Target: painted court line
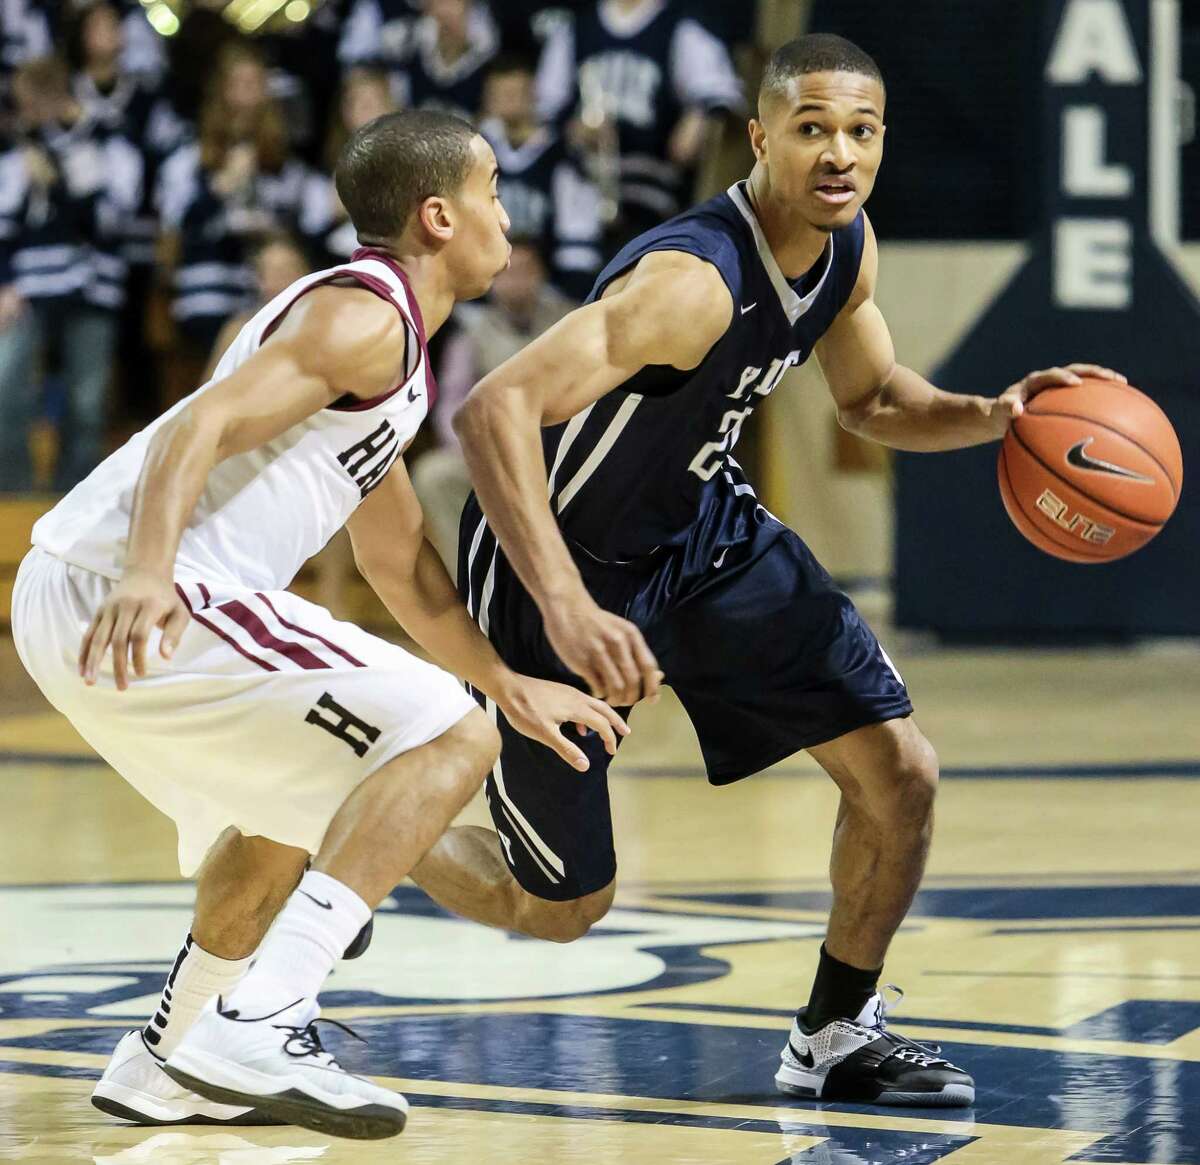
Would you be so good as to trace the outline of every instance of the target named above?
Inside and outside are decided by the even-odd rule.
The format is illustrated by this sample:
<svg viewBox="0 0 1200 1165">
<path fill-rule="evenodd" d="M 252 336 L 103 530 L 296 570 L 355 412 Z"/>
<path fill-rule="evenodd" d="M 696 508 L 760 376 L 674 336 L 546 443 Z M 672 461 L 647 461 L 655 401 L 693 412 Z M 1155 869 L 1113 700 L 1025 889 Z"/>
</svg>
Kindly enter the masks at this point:
<svg viewBox="0 0 1200 1165">
<path fill-rule="evenodd" d="M 1110 780 L 1200 780 L 1200 760 L 1186 760 L 1077 764 L 1043 764 L 972 766 L 944 766 L 940 772 L 943 779 L 968 780 L 984 780 L 1044 777 L 1057 779 Z M 106 762 L 94 755 L 0 750 L 0 766 L 35 765 L 83 766 L 105 766 Z M 658 778 L 706 778 L 705 770 L 697 766 L 654 766 L 622 767 L 618 765 L 613 774 L 617 777 Z M 818 770 L 785 768 L 765 771 L 775 777 L 803 777 L 824 778 Z"/>
</svg>

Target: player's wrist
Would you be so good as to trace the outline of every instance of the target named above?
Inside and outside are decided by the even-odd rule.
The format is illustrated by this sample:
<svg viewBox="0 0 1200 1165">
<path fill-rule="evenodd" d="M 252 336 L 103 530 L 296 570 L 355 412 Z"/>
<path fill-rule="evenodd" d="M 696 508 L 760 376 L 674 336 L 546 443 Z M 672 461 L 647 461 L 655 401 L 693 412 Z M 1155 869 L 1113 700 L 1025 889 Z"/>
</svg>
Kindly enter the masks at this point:
<svg viewBox="0 0 1200 1165">
<path fill-rule="evenodd" d="M 572 576 L 564 575 L 538 587 L 535 601 L 544 619 L 547 623 L 574 618 L 574 613 L 585 607 L 593 607 L 594 603 L 577 570 Z"/>
<path fill-rule="evenodd" d="M 122 572 L 122 581 L 140 581 L 161 584 L 171 588 L 174 584 L 173 571 L 171 565 L 136 562 L 127 562 Z"/>
<path fill-rule="evenodd" d="M 483 682 L 475 685 L 487 697 L 493 701 L 502 712 L 512 707 L 519 693 L 521 684 L 523 678 L 505 665 L 499 664 Z"/>
</svg>

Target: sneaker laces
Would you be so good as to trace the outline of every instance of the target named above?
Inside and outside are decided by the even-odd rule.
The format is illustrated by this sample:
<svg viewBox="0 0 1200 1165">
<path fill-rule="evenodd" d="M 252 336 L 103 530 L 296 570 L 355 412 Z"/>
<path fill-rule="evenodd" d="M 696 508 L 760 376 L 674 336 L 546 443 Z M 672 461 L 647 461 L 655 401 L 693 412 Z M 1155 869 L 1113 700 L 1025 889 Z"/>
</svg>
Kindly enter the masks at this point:
<svg viewBox="0 0 1200 1165">
<path fill-rule="evenodd" d="M 323 1066 L 340 1069 L 334 1055 L 323 1047 L 317 1027 L 318 1023 L 330 1024 L 342 1030 L 361 1042 L 367 1041 L 347 1025 L 326 1017 L 319 1017 L 304 1026 L 280 1025 L 271 1025 L 276 1029 L 290 1033 L 284 1042 L 283 1050 L 287 1055 L 297 1058 L 311 1057 Z"/>
<path fill-rule="evenodd" d="M 880 1033 L 892 1046 L 889 1056 L 921 1068 L 941 1067 L 954 1068 L 952 1064 L 941 1056 L 941 1045 L 919 1042 L 887 1030 L 887 1016 L 900 1006 L 905 993 L 894 984 L 885 984 L 883 990 L 895 993 L 895 998 L 890 1000 L 880 991 L 881 1003 L 877 1028 Z"/>
</svg>

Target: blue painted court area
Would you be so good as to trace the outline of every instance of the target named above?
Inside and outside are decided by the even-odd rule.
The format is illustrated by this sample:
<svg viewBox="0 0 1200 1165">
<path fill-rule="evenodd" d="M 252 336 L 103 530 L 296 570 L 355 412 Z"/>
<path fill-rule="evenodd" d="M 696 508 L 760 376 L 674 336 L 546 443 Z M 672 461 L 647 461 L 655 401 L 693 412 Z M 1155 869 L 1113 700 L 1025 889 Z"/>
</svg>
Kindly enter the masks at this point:
<svg viewBox="0 0 1200 1165">
<path fill-rule="evenodd" d="M 365 1019 L 353 1025 L 368 1045 L 342 1038 L 334 1045 L 340 1060 L 352 1070 L 462 1085 L 462 1097 L 412 1096 L 415 1102 L 446 1106 L 498 1105 L 471 1095 L 472 1086 L 638 1097 L 796 1109 L 795 1127 L 805 1127 L 805 1112 L 879 1114 L 868 1106 L 781 1101 L 771 1084 L 783 1033 L 725 1026 L 535 1012 L 510 1015 L 404 1015 Z M 939 1111 L 936 1119 L 964 1124 L 964 1135 L 940 1137 L 917 1156 L 902 1155 L 899 1161 L 930 1161 L 971 1139 L 971 1123 L 1053 1129 L 1085 1127 L 1105 1135 L 1079 1157 L 1080 1161 L 1172 1165 L 1200 1163 L 1200 1130 L 1192 1116 L 1200 1109 L 1200 1063 L 949 1042 L 942 1046 L 948 1057 L 973 1071 L 981 1085 L 974 1109 Z M 31 1048 L 108 1055 L 121 1033 L 112 1027 L 66 1029 L 54 1035 L 6 1040 L 1 1048 Z M 879 1146 L 879 1131 L 821 1127 L 834 1144 L 852 1153 L 864 1147 L 864 1137 Z M 587 1106 L 588 1119 L 646 1119 L 646 1114 L 604 1115 Z M 881 1142 L 911 1147 L 912 1133 L 896 1132 Z M 575 1106 L 541 1106 L 553 1115 L 579 1115 Z M 891 1109 L 894 1116 L 927 1117 L 928 1109 Z M 4 1070 L 38 1073 L 41 1067 L 9 1063 Z M 503 1101 L 499 1111 L 524 1111 L 528 1105 Z"/>
</svg>

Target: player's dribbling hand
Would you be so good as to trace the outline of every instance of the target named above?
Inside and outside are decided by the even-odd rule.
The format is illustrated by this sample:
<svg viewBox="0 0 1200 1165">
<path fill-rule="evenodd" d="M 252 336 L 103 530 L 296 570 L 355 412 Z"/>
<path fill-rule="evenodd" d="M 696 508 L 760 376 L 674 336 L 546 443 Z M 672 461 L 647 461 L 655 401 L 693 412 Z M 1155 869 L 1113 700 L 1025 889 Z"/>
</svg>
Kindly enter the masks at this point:
<svg viewBox="0 0 1200 1165">
<path fill-rule="evenodd" d="M 631 707 L 642 699 L 657 697 L 663 674 L 636 624 L 600 608 L 590 597 L 577 603 L 559 605 L 545 615 L 545 630 L 550 644 L 564 664 L 587 683 L 593 695 L 606 701 L 614 707 Z"/>
<path fill-rule="evenodd" d="M 589 768 L 588 758 L 574 743 L 560 732 L 560 725 L 572 722 L 581 737 L 591 728 L 599 734 L 609 754 L 615 755 L 619 737 L 627 736 L 630 730 L 624 720 L 605 702 L 564 684 L 515 675 L 497 703 L 511 725 L 523 734 L 552 748 L 563 760 L 581 772 Z"/>
<path fill-rule="evenodd" d="M 1050 388 L 1078 385 L 1085 378 L 1109 380 L 1127 384 L 1127 378 L 1122 374 L 1097 365 L 1084 363 L 1073 363 L 1066 366 L 1034 371 L 1004 391 L 994 402 L 993 413 L 1000 427 L 998 435 L 1003 436 L 1011 422 L 1024 413 L 1026 403 L 1040 392 Z"/>
<path fill-rule="evenodd" d="M 171 583 L 158 576 L 131 570 L 117 583 L 99 608 L 82 641 L 78 664 L 80 674 L 88 686 L 95 685 L 98 672 L 108 648 L 112 648 L 114 677 L 117 689 L 123 691 L 128 687 L 130 655 L 136 676 L 145 678 L 147 645 L 151 631 L 157 627 L 163 629 L 159 651 L 164 658 L 171 658 L 190 616 Z"/>
</svg>

